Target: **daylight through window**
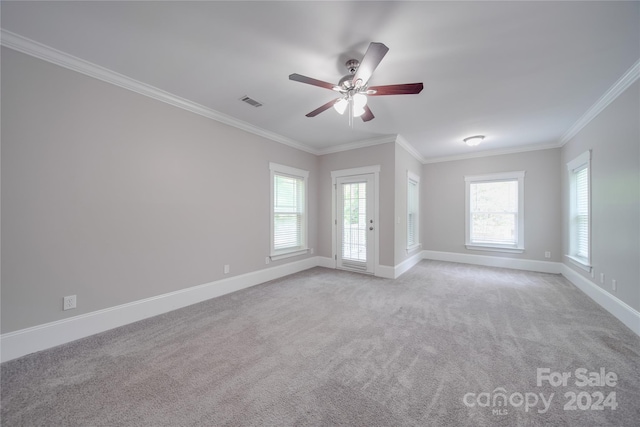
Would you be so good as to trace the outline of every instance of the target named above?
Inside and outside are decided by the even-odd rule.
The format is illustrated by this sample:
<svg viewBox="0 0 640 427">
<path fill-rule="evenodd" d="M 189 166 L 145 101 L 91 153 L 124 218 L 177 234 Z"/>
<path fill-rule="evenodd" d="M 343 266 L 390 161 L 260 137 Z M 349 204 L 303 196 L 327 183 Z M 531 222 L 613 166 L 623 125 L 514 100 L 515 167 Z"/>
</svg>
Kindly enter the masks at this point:
<svg viewBox="0 0 640 427">
<path fill-rule="evenodd" d="M 467 205 L 466 244 L 469 249 L 503 249 L 521 251 L 523 247 L 523 193 L 523 185 L 524 171 L 511 173 L 469 177 L 465 177 L 467 198 Z"/>
<path fill-rule="evenodd" d="M 287 255 L 292 256 L 306 250 L 306 192 L 308 172 L 272 163 L 270 165 L 272 177 L 271 181 L 272 187 L 272 218 L 271 255 L 272 259 L 276 259 L 280 256 Z"/>
<path fill-rule="evenodd" d="M 407 207 L 407 250 L 411 250 L 420 246 L 419 237 L 419 185 L 420 177 L 408 171 Z"/>
<path fill-rule="evenodd" d="M 569 252 L 567 255 L 571 261 L 579 267 L 590 272 L 590 155 L 590 151 L 587 151 L 576 158 L 567 164 L 569 179 L 570 196 L 569 205 Z"/>
</svg>

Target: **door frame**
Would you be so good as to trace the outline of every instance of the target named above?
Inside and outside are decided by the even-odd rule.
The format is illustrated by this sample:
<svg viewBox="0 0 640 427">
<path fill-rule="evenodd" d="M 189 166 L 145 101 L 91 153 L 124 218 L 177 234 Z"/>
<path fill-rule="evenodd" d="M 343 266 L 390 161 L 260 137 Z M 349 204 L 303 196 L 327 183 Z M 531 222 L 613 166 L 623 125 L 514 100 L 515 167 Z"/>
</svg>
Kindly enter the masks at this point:
<svg viewBox="0 0 640 427">
<path fill-rule="evenodd" d="M 373 270 L 372 274 L 376 275 L 379 265 L 379 181 L 380 165 L 369 166 L 331 171 L 332 183 L 332 239 L 333 267 L 337 269 L 337 260 L 338 246 L 337 235 L 338 231 L 337 218 L 337 182 L 338 178 L 362 175 L 373 174 L 374 178 L 373 188 L 374 206 L 373 218 L 374 220 L 374 230 Z"/>
</svg>

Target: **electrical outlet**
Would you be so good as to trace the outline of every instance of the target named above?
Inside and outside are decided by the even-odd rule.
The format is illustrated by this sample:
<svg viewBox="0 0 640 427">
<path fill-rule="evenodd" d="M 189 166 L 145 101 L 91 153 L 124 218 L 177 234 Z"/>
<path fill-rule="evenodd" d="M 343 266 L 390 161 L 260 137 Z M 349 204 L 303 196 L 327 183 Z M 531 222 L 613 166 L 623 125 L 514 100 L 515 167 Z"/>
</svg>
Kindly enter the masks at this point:
<svg viewBox="0 0 640 427">
<path fill-rule="evenodd" d="M 617 291 L 617 283 L 616 279 L 612 279 L 612 289 L 613 291 Z"/>
<path fill-rule="evenodd" d="M 230 267 L 227 263 L 227 265 L 224 265 L 224 274 L 228 274 L 230 271 Z"/>
<path fill-rule="evenodd" d="M 270 257 L 268 256 L 266 257 L 265 258 L 265 263 L 266 265 L 270 264 Z"/>
<path fill-rule="evenodd" d="M 73 296 L 67 296 L 63 298 L 63 310 L 75 309 L 76 307 L 76 295 L 71 295 Z"/>
<path fill-rule="evenodd" d="M 310 254 L 313 255 L 314 254 L 314 250 L 312 247 L 310 250 Z"/>
<path fill-rule="evenodd" d="M 551 258 L 551 252 L 549 251 L 544 251 L 546 252 L 544 254 L 545 258 L 549 259 L 547 258 Z"/>
<path fill-rule="evenodd" d="M 605 276 L 604 273 L 601 273 L 600 276 L 600 283 L 603 284 L 604 284 L 605 280 Z"/>
</svg>

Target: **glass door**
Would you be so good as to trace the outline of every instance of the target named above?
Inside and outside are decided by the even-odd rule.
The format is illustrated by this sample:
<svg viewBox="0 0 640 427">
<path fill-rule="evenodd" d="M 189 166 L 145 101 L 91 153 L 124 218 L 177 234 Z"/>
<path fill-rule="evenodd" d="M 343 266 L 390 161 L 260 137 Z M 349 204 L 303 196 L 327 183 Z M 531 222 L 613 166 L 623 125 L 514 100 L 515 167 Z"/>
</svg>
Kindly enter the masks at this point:
<svg viewBox="0 0 640 427">
<path fill-rule="evenodd" d="M 337 216 L 337 267 L 343 269 L 373 274 L 374 228 L 373 189 L 374 178 L 373 174 L 337 178 Z"/>
</svg>

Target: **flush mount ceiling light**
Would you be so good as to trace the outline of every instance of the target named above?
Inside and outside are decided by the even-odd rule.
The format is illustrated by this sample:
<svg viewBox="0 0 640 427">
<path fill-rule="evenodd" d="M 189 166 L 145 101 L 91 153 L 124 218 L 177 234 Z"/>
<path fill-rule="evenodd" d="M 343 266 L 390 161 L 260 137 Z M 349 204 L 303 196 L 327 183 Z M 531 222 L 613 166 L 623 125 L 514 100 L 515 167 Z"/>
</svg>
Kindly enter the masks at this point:
<svg viewBox="0 0 640 427">
<path fill-rule="evenodd" d="M 464 142 L 469 146 L 476 146 L 480 144 L 483 140 L 486 137 L 483 135 L 478 135 L 474 136 L 471 136 L 463 139 Z"/>
</svg>

